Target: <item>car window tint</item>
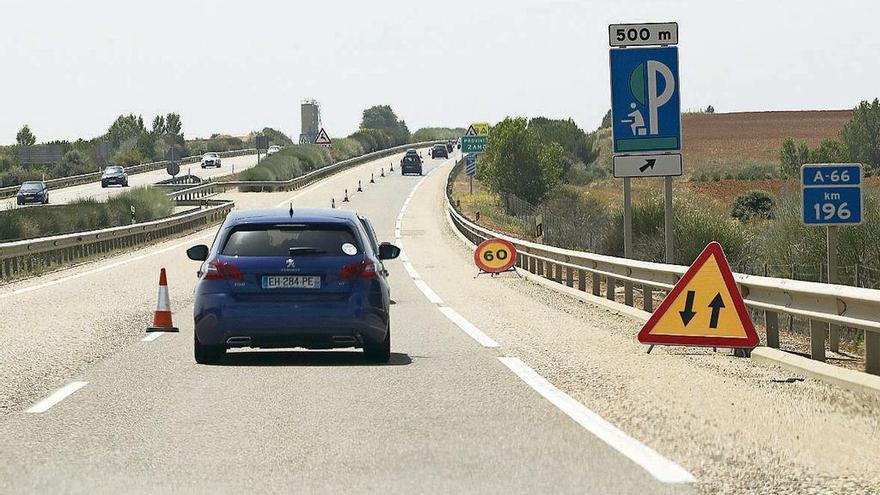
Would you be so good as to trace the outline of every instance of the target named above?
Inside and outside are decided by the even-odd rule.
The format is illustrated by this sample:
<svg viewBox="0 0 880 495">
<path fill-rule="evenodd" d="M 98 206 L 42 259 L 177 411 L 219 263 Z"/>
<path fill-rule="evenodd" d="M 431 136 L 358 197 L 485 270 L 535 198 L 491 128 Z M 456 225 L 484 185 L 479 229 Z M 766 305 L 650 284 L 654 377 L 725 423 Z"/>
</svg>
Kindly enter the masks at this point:
<svg viewBox="0 0 880 495">
<path fill-rule="evenodd" d="M 341 256 L 346 255 L 342 249 L 343 244 L 352 244 L 360 250 L 360 244 L 347 225 L 337 224 L 314 224 L 276 225 L 245 225 L 233 229 L 226 241 L 221 254 L 229 256 L 289 256 L 291 248 L 312 248 L 323 251 L 322 255 Z"/>
<path fill-rule="evenodd" d="M 368 236 L 374 252 L 378 254 L 379 248 L 378 240 L 374 230 L 368 220 L 360 218 L 360 220 Z"/>
<path fill-rule="evenodd" d="M 409 156 L 405 156 L 404 159 L 404 163 L 417 163 L 418 159 L 418 157 Z"/>
</svg>

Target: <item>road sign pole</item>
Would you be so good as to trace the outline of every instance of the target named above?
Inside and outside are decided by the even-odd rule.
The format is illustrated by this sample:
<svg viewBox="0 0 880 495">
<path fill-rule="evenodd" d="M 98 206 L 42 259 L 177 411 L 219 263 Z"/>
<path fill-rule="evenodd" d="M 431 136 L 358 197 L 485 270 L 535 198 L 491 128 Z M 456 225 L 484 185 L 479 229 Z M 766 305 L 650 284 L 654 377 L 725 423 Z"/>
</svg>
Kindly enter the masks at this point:
<svg viewBox="0 0 880 495">
<path fill-rule="evenodd" d="M 827 241 L 827 282 L 830 284 L 838 284 L 837 240 L 838 236 L 838 231 L 836 226 L 829 225 L 826 229 Z M 832 324 L 829 327 L 829 349 L 834 352 L 838 352 L 839 348 L 839 339 L 840 327 Z"/>
<path fill-rule="evenodd" d="M 473 177 L 471 176 L 469 176 L 469 185 L 470 193 L 472 196 L 473 192 Z"/>
<path fill-rule="evenodd" d="M 624 258 L 631 259 L 633 255 L 632 248 L 632 203 L 631 178 L 624 178 Z M 633 306 L 633 288 L 632 283 L 628 281 L 624 283 L 624 292 L 625 304 Z"/>
<path fill-rule="evenodd" d="M 673 178 L 668 176 L 664 178 L 665 190 L 665 261 L 670 264 L 674 263 L 674 242 L 673 219 Z"/>
</svg>

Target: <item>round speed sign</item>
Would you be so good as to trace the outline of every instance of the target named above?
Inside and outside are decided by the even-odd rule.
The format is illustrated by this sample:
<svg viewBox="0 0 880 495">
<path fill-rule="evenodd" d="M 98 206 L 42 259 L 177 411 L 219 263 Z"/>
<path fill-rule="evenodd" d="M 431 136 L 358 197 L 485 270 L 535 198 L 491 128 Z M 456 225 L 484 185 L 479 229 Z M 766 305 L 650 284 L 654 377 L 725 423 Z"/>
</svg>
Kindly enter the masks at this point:
<svg viewBox="0 0 880 495">
<path fill-rule="evenodd" d="M 505 240 L 494 238 L 482 242 L 477 248 L 474 253 L 474 257 L 475 263 L 482 271 L 490 273 L 500 273 L 508 270 L 515 264 L 517 256 L 517 251 L 513 244 Z"/>
</svg>

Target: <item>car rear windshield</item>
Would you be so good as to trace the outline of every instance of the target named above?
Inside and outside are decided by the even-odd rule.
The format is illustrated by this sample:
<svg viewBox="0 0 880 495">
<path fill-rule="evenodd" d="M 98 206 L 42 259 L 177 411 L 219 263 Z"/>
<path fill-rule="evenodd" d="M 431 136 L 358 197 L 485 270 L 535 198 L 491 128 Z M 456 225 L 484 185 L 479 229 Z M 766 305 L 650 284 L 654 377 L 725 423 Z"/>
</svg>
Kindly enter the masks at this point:
<svg viewBox="0 0 880 495">
<path fill-rule="evenodd" d="M 419 159 L 417 158 L 419 157 L 410 156 L 406 156 L 403 158 L 403 162 L 406 163 L 417 163 Z"/>
<path fill-rule="evenodd" d="M 36 182 L 26 182 L 21 185 L 21 190 L 26 191 L 38 191 L 42 189 L 42 183 Z"/>
<path fill-rule="evenodd" d="M 339 256 L 356 254 L 361 251 L 360 244 L 348 225 L 335 223 L 319 224 L 312 223 L 308 224 L 260 224 L 236 226 L 227 239 L 220 254 L 228 256 L 265 256 L 322 255 Z M 352 253 L 352 247 L 357 251 Z M 346 244 L 350 245 L 343 249 Z"/>
<path fill-rule="evenodd" d="M 118 173 L 123 172 L 123 168 L 121 167 L 110 167 L 106 168 L 105 172 L 110 173 Z"/>
</svg>

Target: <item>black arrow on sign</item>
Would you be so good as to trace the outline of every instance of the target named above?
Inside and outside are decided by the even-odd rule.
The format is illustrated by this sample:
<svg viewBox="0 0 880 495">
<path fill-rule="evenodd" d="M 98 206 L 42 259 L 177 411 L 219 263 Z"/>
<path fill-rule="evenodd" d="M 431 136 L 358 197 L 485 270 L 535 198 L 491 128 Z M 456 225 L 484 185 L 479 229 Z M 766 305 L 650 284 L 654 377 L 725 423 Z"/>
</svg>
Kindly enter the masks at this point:
<svg viewBox="0 0 880 495">
<path fill-rule="evenodd" d="M 643 173 L 649 168 L 653 170 L 656 160 L 657 159 L 646 159 L 644 165 L 639 168 L 639 171 Z"/>
<path fill-rule="evenodd" d="M 710 328 L 716 329 L 718 325 L 718 321 L 720 310 L 725 307 L 725 305 L 721 296 L 718 292 L 710 303 L 708 307 L 712 308 L 712 312 L 709 324 Z"/>
<path fill-rule="evenodd" d="M 696 314 L 693 310 L 694 301 L 695 295 L 695 291 L 688 291 L 686 298 L 686 304 L 684 310 L 680 312 L 681 317 L 684 325 L 687 326 Z"/>
</svg>

